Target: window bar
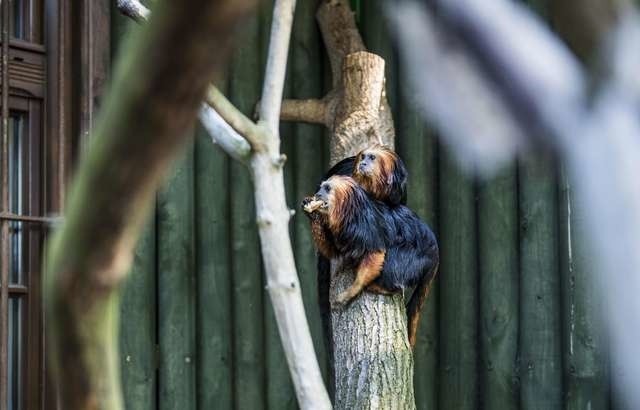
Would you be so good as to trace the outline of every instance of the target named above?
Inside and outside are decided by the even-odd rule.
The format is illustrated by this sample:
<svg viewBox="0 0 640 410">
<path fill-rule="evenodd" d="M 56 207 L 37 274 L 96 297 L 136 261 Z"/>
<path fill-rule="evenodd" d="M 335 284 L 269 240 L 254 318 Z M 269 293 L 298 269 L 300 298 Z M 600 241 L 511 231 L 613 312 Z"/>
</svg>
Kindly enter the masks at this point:
<svg viewBox="0 0 640 410">
<path fill-rule="evenodd" d="M 1 14 L 2 18 L 1 33 L 2 50 L 0 60 L 0 75 L 2 80 L 1 97 L 1 137 L 2 141 L 1 148 L 2 173 L 1 190 L 1 211 L 9 211 L 8 178 L 8 144 L 9 132 L 8 128 L 9 110 L 8 106 L 9 88 L 8 70 L 9 56 L 9 39 L 10 29 L 9 25 L 10 13 L 10 0 L 0 0 Z M 1 254 L 0 261 L 0 410 L 7 410 L 8 404 L 7 398 L 8 376 L 8 284 L 9 275 L 8 270 L 9 250 L 8 241 L 9 233 L 9 224 L 4 220 L 0 220 L 0 250 Z"/>
<path fill-rule="evenodd" d="M 38 223 L 51 226 L 55 226 L 61 223 L 65 219 L 61 216 L 37 216 L 19 215 L 14 213 L 8 212 L 0 211 L 0 221 L 16 221 L 23 222 Z"/>
</svg>

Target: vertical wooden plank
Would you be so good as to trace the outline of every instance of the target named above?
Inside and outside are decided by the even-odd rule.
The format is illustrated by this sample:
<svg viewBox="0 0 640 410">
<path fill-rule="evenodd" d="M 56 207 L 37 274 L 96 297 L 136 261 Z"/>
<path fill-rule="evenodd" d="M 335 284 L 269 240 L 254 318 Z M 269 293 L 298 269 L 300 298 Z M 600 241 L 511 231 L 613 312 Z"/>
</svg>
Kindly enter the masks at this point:
<svg viewBox="0 0 640 410">
<path fill-rule="evenodd" d="M 273 410 L 297 409 L 297 401 L 283 349 L 272 304 L 268 295 L 265 291 L 263 301 L 264 305 L 265 339 L 265 361 L 266 377 L 264 381 L 266 388 L 266 407 Z M 281 151 L 287 155 L 288 160 L 285 164 L 284 175 L 286 195 L 290 207 L 291 204 L 295 174 L 292 160 L 294 143 L 292 123 L 280 123 Z M 261 14 L 261 68 L 265 67 L 267 58 L 273 9 L 273 0 L 267 0 L 262 3 Z M 287 64 L 287 77 L 285 82 L 283 98 L 289 98 L 291 93 L 290 68 L 290 55 Z M 293 235 L 293 229 L 289 230 Z"/>
<path fill-rule="evenodd" d="M 560 290 L 557 249 L 557 193 L 555 167 L 549 158 L 533 154 L 521 161 L 519 171 L 520 247 L 520 340 L 519 344 L 520 358 L 520 378 L 521 382 L 520 403 L 522 409 L 558 409 L 562 404 L 562 373 L 560 319 Z"/>
<path fill-rule="evenodd" d="M 532 409 L 557 409 L 562 405 L 562 371 L 560 313 L 560 290 L 558 249 L 557 184 L 555 165 L 550 158 L 539 153 L 532 153 L 522 160 L 519 165 L 520 256 L 520 379 L 521 383 L 520 398 L 520 405 L 523 410 Z M 526 0 L 527 4 L 544 19 L 548 20 L 549 0 Z"/>
<path fill-rule="evenodd" d="M 441 255 L 439 284 L 440 288 L 440 326 L 439 401 L 439 408 L 445 410 L 476 410 L 478 403 L 477 368 L 477 310 L 476 231 L 474 187 L 473 180 L 463 174 L 446 150 L 440 154 L 440 203 L 439 207 L 441 219 L 439 226 Z"/>
<path fill-rule="evenodd" d="M 156 301 L 156 216 L 155 205 L 146 227 L 137 245 L 131 270 L 124 285 L 120 301 L 120 349 L 122 388 L 125 407 L 138 410 L 155 410 L 157 389 L 156 354 L 157 318 Z M 128 33 L 130 21 L 119 13 L 112 4 L 111 16 L 112 62 L 120 44 Z"/>
<path fill-rule="evenodd" d="M 604 324 L 604 317 L 606 305 L 603 294 L 597 289 L 593 258 L 587 248 L 584 216 L 582 207 L 573 200 L 572 190 L 567 176 L 562 174 L 559 208 L 560 233 L 559 237 L 561 262 L 562 312 L 564 395 L 566 409 L 574 410 L 590 408 L 597 409 L 609 409 L 609 378 L 608 347 L 606 343 L 606 330 Z"/>
<path fill-rule="evenodd" d="M 135 250 L 133 265 L 123 289 L 120 304 L 120 349 L 122 388 L 126 408 L 156 410 L 156 255 L 156 240 L 155 213 L 154 211 Z"/>
<path fill-rule="evenodd" d="M 266 400 L 265 388 L 263 294 L 259 245 L 255 219 L 255 211 L 253 189 L 249 173 L 245 166 L 236 162 L 231 162 L 231 234 L 232 256 L 232 280 L 234 323 L 234 404 L 236 409 L 262 409 Z M 247 115 L 252 115 L 261 90 L 261 80 L 260 26 L 258 17 L 254 16 L 246 23 L 234 57 L 229 77 L 230 95 L 231 101 Z"/>
<path fill-rule="evenodd" d="M 226 154 L 213 144 L 209 135 L 202 127 L 198 127 L 196 142 L 195 163 L 196 270 L 197 280 L 197 392 L 199 409 L 233 409 L 232 329 L 233 319 L 231 303 L 231 290 L 229 244 L 229 160 Z"/>
<path fill-rule="evenodd" d="M 358 7 L 360 10 L 360 19 L 359 24 L 365 45 L 371 52 L 381 56 L 385 61 L 385 88 L 388 100 L 394 115 L 394 120 L 397 120 L 398 108 L 397 91 L 398 78 L 394 74 L 396 71 L 396 56 L 389 33 L 388 26 L 388 22 L 382 6 L 388 2 L 380 0 L 369 0 L 365 2 L 359 2 Z M 402 135 L 396 134 L 396 142 Z"/>
<path fill-rule="evenodd" d="M 436 231 L 436 215 L 437 199 L 436 195 L 437 169 L 437 147 L 435 136 L 426 126 L 421 116 L 411 108 L 412 96 L 407 88 L 400 87 L 401 97 L 397 123 L 398 135 L 402 136 L 398 141 L 398 152 L 403 159 L 409 171 L 408 192 L 408 206 L 413 210 Z M 418 337 L 414 352 L 414 383 L 417 409 L 437 409 L 438 331 L 437 306 L 439 281 L 438 277 L 423 308 L 420 324 L 418 330 Z"/>
<path fill-rule="evenodd" d="M 189 146 L 187 152 L 158 196 L 158 223 L 157 227 L 158 253 L 158 319 L 160 366 L 159 375 L 159 409 L 179 409 L 190 410 L 196 408 L 196 389 L 195 366 L 197 362 L 195 339 L 195 304 L 196 298 L 194 256 L 193 197 L 193 146 Z"/>
<path fill-rule="evenodd" d="M 322 126 L 299 123 L 295 125 L 293 161 L 296 173 L 294 194 L 289 201 L 291 207 L 297 211 L 293 224 L 295 236 L 294 250 L 303 298 L 317 356 L 326 381 L 328 360 L 323 339 L 323 333 L 318 302 L 317 285 L 316 256 L 307 219 L 300 210 L 299 203 L 303 197 L 313 192 L 325 170 L 322 153 L 324 149 L 324 131 Z M 298 1 L 294 23 L 291 47 L 292 53 L 292 94 L 294 98 L 317 98 L 323 96 L 323 83 L 322 44 L 319 32 L 315 23 L 315 13 L 320 3 L 319 0 Z"/>
<path fill-rule="evenodd" d="M 479 377 L 483 407 L 487 409 L 518 409 L 517 362 L 518 332 L 518 212 L 516 166 L 512 164 L 501 171 L 490 180 L 484 181 L 479 185 L 478 217 L 479 275 L 480 320 L 479 333 L 480 344 Z"/>
</svg>

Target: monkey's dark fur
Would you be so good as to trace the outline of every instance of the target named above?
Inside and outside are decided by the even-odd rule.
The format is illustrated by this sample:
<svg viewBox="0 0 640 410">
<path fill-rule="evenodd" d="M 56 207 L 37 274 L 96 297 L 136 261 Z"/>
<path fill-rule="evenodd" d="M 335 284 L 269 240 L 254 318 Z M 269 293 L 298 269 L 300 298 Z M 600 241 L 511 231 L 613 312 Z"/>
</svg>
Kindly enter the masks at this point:
<svg viewBox="0 0 640 410">
<path fill-rule="evenodd" d="M 330 274 L 330 258 L 340 255 L 353 267 L 357 266 L 357 261 L 365 255 L 379 249 L 381 240 L 386 253 L 381 273 L 375 280 L 375 287 L 369 287 L 370 291 L 388 293 L 399 292 L 406 288 L 417 286 L 407 306 L 409 342 L 414 347 L 420 311 L 437 271 L 438 261 L 438 248 L 435 236 L 426 224 L 419 219 L 415 213 L 405 206 L 407 170 L 401 160 L 393 151 L 377 146 L 363 151 L 356 156 L 343 159 L 329 170 L 325 179 L 335 175 L 352 175 L 361 187 L 367 189 L 366 195 L 361 188 L 350 190 L 355 198 L 350 198 L 351 211 L 338 231 L 329 229 L 322 232 L 325 237 L 321 239 L 326 243 L 333 243 L 333 246 L 319 247 L 318 270 L 319 299 L 324 329 L 327 336 L 331 335 L 329 298 Z M 316 219 L 311 225 L 322 223 L 322 218 L 309 216 Z M 316 196 L 322 195 L 322 183 Z M 334 252 L 338 255 L 326 254 Z"/>
</svg>

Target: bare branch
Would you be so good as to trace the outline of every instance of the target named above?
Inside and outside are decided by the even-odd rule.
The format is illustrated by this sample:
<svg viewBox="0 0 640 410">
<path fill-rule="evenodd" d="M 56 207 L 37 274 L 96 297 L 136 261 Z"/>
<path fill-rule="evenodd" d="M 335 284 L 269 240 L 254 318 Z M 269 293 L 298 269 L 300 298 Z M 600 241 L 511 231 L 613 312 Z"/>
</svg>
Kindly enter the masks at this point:
<svg viewBox="0 0 640 410">
<path fill-rule="evenodd" d="M 232 104 L 217 87 L 210 85 L 207 92 L 206 99 L 206 103 L 212 108 L 239 134 L 246 138 L 255 150 L 259 150 L 263 148 L 264 143 L 263 138 L 263 134 L 254 122 Z"/>
<path fill-rule="evenodd" d="M 281 0 L 275 2 L 272 23 L 266 69 L 259 114 L 260 120 L 265 122 L 273 137 L 272 146 L 279 151 L 279 125 L 280 111 L 286 71 L 288 53 L 295 6 L 295 0 Z"/>
<path fill-rule="evenodd" d="M 117 8 L 125 15 L 140 23 L 147 20 L 150 15 L 150 10 L 146 7 L 138 0 L 117 0 Z"/>
<path fill-rule="evenodd" d="M 133 256 L 133 250 L 157 190 L 172 162 L 188 139 L 187 130 L 193 123 L 209 83 L 223 69 L 231 50 L 231 41 L 239 23 L 256 6 L 254 1 L 216 1 L 186 0 L 179 3 L 169 1 L 159 4 L 156 16 L 127 43 L 88 152 L 81 163 L 68 200 L 65 221 L 50 243 L 47 260 L 44 290 L 54 374 L 59 381 L 61 401 L 66 409 L 122 409 L 122 401 L 119 381 L 117 300 L 119 285 L 129 269 Z"/>
<path fill-rule="evenodd" d="M 338 87 L 340 83 L 340 79 L 343 63 L 343 59 L 349 54 L 360 51 L 366 51 L 366 48 L 356 25 L 354 14 L 347 0 L 328 0 L 322 2 L 318 9 L 317 18 L 331 64 L 333 88 Z"/>
<path fill-rule="evenodd" d="M 275 4 L 260 114 L 259 126 L 264 123 L 264 151 L 256 149 L 251 162 L 251 168 L 255 189 L 255 202 L 262 253 L 268 288 L 284 350 L 300 408 L 307 409 L 331 409 L 331 403 L 320 372 L 302 299 L 289 232 L 290 213 L 286 201 L 283 170 L 285 156 L 280 153 L 279 118 L 290 36 L 292 26 L 295 0 L 276 0 Z"/>
<path fill-rule="evenodd" d="M 199 116 L 200 121 L 210 135 L 213 142 L 217 144 L 229 155 L 233 158 L 241 162 L 246 163 L 251 155 L 251 147 L 245 139 L 239 134 L 213 109 L 208 104 L 203 104 Z"/>
<path fill-rule="evenodd" d="M 325 118 L 327 106 L 324 100 L 314 99 L 308 99 L 304 100 L 284 100 L 282 103 L 280 118 L 283 121 L 295 121 L 319 124 L 323 124 L 328 126 L 326 116 Z"/>
</svg>

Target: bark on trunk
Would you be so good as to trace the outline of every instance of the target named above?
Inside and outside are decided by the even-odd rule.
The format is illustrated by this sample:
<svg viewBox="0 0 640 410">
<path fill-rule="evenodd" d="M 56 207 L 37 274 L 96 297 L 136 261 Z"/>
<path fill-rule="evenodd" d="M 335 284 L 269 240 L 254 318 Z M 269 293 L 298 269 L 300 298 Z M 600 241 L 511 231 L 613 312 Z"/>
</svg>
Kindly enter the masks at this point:
<svg viewBox="0 0 640 410">
<path fill-rule="evenodd" d="M 392 116 L 384 90 L 384 59 L 366 51 L 347 1 L 343 0 L 328 0 L 320 6 L 317 17 L 331 63 L 334 89 L 320 101 L 284 101 L 281 119 L 323 123 L 331 130 L 330 155 L 332 164 L 375 143 L 381 143 L 393 147 L 395 134 Z M 335 386 L 334 409 L 415 409 L 413 383 L 413 358 L 407 337 L 407 320 L 403 295 L 385 296 L 364 292 L 346 307 L 332 310 L 331 316 L 333 335 Z M 331 300 L 354 281 L 353 271 L 339 271 L 339 260 L 332 261 Z"/>
<path fill-rule="evenodd" d="M 335 372 L 335 409 L 415 409 L 415 402 L 413 384 L 413 356 L 407 340 L 406 314 L 403 295 L 386 296 L 364 292 L 345 309 L 332 310 L 332 318 Z M 331 293 L 332 297 L 347 288 L 353 281 L 355 274 L 351 271 L 335 272 L 336 263 L 332 263 L 332 274 Z"/>
</svg>

